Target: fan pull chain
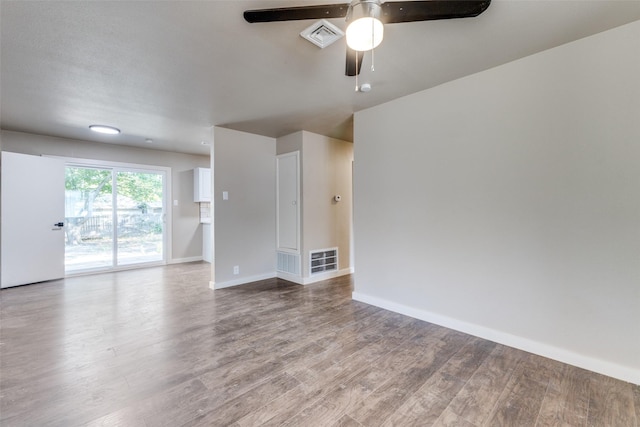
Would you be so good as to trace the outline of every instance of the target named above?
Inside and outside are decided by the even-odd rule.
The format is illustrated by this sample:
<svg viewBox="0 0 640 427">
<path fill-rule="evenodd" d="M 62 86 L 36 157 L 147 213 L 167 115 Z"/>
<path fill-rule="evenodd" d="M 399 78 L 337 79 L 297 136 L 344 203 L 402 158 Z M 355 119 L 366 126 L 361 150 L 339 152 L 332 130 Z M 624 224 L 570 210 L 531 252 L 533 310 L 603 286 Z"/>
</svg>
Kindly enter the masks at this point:
<svg viewBox="0 0 640 427">
<path fill-rule="evenodd" d="M 376 49 L 372 49 L 371 52 L 371 71 L 373 72 L 375 71 L 374 64 L 374 50 Z"/>
<path fill-rule="evenodd" d="M 375 71 L 374 64 L 374 50 L 375 50 L 372 46 L 371 53 L 371 71 L 373 72 Z M 372 31 L 371 36 L 372 44 L 373 46 L 373 41 L 375 37 L 375 31 L 374 22 L 375 22 L 372 18 L 371 23 L 371 27 Z"/>
<path fill-rule="evenodd" d="M 356 57 L 355 66 L 355 73 L 356 81 L 355 88 L 355 92 L 357 92 L 359 91 L 358 74 L 358 53 L 359 53 L 356 49 L 355 53 Z"/>
</svg>

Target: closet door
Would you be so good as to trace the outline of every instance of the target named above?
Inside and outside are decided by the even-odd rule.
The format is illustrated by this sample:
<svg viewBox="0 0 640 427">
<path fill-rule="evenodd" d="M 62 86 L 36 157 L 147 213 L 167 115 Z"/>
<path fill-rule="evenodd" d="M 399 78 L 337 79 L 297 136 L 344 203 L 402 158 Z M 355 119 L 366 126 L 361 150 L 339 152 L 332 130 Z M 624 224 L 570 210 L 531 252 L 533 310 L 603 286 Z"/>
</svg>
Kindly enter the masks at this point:
<svg viewBox="0 0 640 427">
<path fill-rule="evenodd" d="M 299 152 L 294 152 L 277 156 L 277 250 L 282 252 L 299 253 L 300 245 L 300 205 L 299 201 L 300 189 L 299 162 Z"/>
</svg>

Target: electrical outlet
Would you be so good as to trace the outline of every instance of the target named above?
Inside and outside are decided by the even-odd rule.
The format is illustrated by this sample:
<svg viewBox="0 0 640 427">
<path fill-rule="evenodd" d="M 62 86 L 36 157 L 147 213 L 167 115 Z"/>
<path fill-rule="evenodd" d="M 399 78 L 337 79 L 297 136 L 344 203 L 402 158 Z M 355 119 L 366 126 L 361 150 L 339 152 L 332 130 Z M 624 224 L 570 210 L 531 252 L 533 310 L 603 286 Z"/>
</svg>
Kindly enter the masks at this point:
<svg viewBox="0 0 640 427">
<path fill-rule="evenodd" d="M 239 266 L 234 266 L 233 269 L 233 273 L 234 275 L 238 275 L 239 273 Z"/>
</svg>

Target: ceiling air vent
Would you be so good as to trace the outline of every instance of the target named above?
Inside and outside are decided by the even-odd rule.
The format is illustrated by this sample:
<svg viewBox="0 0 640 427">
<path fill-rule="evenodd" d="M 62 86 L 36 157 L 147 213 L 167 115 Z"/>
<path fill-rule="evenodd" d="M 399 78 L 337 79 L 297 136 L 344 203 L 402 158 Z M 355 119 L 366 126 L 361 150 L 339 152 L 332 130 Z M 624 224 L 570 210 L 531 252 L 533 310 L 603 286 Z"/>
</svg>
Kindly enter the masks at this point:
<svg viewBox="0 0 640 427">
<path fill-rule="evenodd" d="M 302 37 L 319 47 L 324 48 L 330 45 L 344 36 L 344 32 L 336 26 L 325 20 L 320 20 L 315 23 L 300 33 L 301 37 Z"/>
</svg>

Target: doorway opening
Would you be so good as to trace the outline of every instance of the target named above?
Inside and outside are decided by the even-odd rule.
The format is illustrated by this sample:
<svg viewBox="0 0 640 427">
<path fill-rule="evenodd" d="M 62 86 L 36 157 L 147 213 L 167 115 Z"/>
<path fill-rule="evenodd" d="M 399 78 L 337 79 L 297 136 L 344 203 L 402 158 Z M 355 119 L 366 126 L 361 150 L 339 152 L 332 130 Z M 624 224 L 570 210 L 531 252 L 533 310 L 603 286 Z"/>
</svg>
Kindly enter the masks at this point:
<svg viewBox="0 0 640 427">
<path fill-rule="evenodd" d="M 67 164 L 65 171 L 65 275 L 96 270 L 108 270 L 143 264 L 157 264 L 166 262 L 166 225 L 167 175 L 165 170 L 143 170 L 126 167 L 107 167 L 99 165 Z"/>
</svg>

